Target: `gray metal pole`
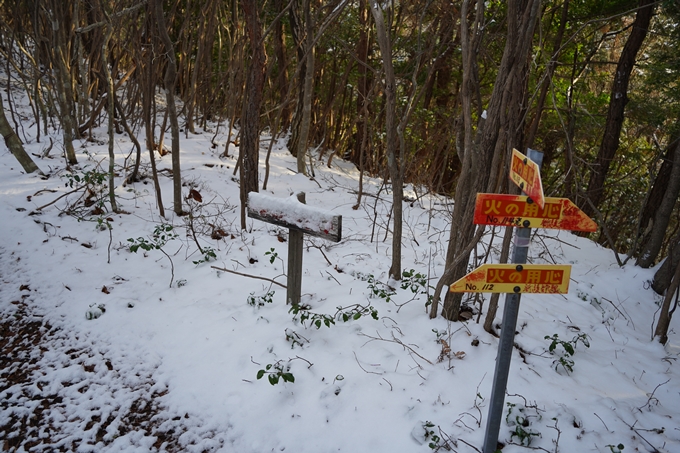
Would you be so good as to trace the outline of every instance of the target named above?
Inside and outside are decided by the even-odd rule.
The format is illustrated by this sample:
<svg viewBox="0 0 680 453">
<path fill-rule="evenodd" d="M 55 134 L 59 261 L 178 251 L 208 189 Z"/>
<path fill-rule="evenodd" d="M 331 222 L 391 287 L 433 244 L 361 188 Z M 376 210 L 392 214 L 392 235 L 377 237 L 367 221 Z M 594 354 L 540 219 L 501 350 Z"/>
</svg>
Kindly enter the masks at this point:
<svg viewBox="0 0 680 453">
<path fill-rule="evenodd" d="M 498 449 L 498 441 L 500 426 L 502 419 L 504 401 L 510 365 L 521 296 L 517 287 L 517 293 L 507 293 L 504 309 L 502 325 L 492 388 L 483 448 L 483 453 L 495 453 Z M 530 228 L 517 228 L 515 234 L 512 263 L 517 263 L 519 267 L 527 261 L 531 230 Z M 543 153 L 529 148 L 527 156 L 540 167 L 543 159 Z"/>
</svg>

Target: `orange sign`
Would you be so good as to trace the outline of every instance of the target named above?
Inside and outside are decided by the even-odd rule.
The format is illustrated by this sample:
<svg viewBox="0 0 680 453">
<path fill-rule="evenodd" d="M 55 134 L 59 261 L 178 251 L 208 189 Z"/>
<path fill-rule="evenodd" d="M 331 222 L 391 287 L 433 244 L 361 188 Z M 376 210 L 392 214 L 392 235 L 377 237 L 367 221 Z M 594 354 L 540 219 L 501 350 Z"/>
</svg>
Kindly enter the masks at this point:
<svg viewBox="0 0 680 453">
<path fill-rule="evenodd" d="M 520 264 L 484 264 L 450 286 L 450 292 L 520 293 L 539 293 L 566 294 L 568 290 L 571 269 L 571 265 L 542 265 Z"/>
<path fill-rule="evenodd" d="M 544 205 L 544 196 L 540 174 L 540 169 L 538 165 L 526 156 L 515 149 L 513 149 L 510 172 L 510 179 L 531 198 L 542 209 Z"/>
<path fill-rule="evenodd" d="M 536 203 L 530 202 L 530 197 L 504 194 L 487 194 L 481 193 L 477 195 L 474 217 L 474 223 L 486 225 L 556 229 L 576 231 L 593 232 L 597 230 L 597 224 L 567 198 L 545 198 L 545 203 L 542 208 Z"/>
</svg>

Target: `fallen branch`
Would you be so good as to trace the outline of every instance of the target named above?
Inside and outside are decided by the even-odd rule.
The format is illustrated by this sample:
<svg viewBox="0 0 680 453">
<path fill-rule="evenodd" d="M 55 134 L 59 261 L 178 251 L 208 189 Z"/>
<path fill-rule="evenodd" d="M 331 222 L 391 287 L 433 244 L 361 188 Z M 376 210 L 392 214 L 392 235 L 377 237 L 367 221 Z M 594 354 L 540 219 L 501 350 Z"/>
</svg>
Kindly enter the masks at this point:
<svg viewBox="0 0 680 453">
<path fill-rule="evenodd" d="M 433 363 L 415 351 L 415 349 L 410 346 L 405 344 L 400 340 L 398 339 L 392 334 L 392 339 L 386 339 L 379 335 L 379 332 L 377 337 L 373 337 L 363 333 L 359 334 L 373 340 L 377 340 L 399 344 L 401 346 L 417 356 L 429 364 L 433 366 Z"/>
<path fill-rule="evenodd" d="M 211 268 L 222 271 L 232 273 L 237 275 L 251 278 L 256 279 L 264 280 L 282 287 L 283 288 L 287 288 L 287 286 L 280 283 L 274 280 L 264 277 L 251 275 L 249 274 L 242 273 L 224 268 L 222 268 L 215 266 L 211 266 Z"/>
</svg>

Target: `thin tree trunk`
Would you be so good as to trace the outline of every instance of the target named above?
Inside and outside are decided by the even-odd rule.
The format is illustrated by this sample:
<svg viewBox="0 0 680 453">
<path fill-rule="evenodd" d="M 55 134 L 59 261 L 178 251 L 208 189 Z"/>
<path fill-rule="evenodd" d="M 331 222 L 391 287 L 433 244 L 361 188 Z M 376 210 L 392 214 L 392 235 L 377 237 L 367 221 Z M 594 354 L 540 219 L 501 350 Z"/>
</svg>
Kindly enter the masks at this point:
<svg viewBox="0 0 680 453">
<path fill-rule="evenodd" d="M 311 123 L 311 118 L 313 91 L 314 63 L 313 28 L 312 17 L 309 0 L 305 0 L 303 6 L 305 13 L 305 40 L 306 68 L 304 83 L 304 90 L 302 112 L 302 117 L 300 125 L 300 132 L 297 147 L 297 172 L 307 175 L 305 159 L 307 154 L 308 140 Z"/>
<path fill-rule="evenodd" d="M 403 218 L 403 188 L 401 167 L 402 163 L 397 156 L 398 137 L 396 111 L 396 82 L 392 60 L 392 43 L 386 28 L 382 8 L 375 2 L 370 2 L 370 7 L 376 26 L 377 40 L 381 51 L 385 78 L 385 88 L 386 142 L 386 153 L 390 177 L 392 184 L 393 208 L 392 255 L 392 261 L 389 271 L 389 275 L 392 279 L 400 280 L 402 269 L 402 256 L 401 249 Z"/>
<path fill-rule="evenodd" d="M 2 96 L 0 96 L 0 133 L 3 137 L 7 147 L 21 165 L 26 173 L 30 173 L 37 172 L 42 175 L 43 174 L 25 150 L 21 141 L 8 121 L 5 114 Z"/>
<path fill-rule="evenodd" d="M 260 131 L 259 113 L 265 79 L 266 55 L 262 35 L 262 31 L 258 11 L 259 2 L 255 0 L 242 0 L 247 32 L 251 49 L 251 61 L 248 70 L 244 99 L 241 130 L 242 137 L 239 149 L 239 156 L 241 161 L 240 174 L 241 224 L 242 229 L 246 229 L 246 212 L 248 192 L 258 192 L 259 135 Z"/>
<path fill-rule="evenodd" d="M 666 344 L 668 339 L 667 335 L 672 315 L 671 307 L 671 303 L 680 285 L 680 263 L 678 263 L 675 270 L 673 278 L 666 292 L 659 315 L 659 319 L 654 333 L 654 337 L 659 339 L 659 343 Z"/>
<path fill-rule="evenodd" d="M 599 208 L 604 196 L 604 186 L 611 163 L 619 146 L 620 135 L 623 124 L 625 107 L 628 102 L 628 88 L 630 77 L 636 61 L 637 54 L 647 34 L 649 25 L 657 2 L 653 0 L 639 0 L 638 9 L 632 29 L 620 56 L 614 75 L 614 81 L 611 89 L 609 107 L 603 136 L 597 158 L 590 177 L 585 196 L 589 198 L 592 204 L 582 200 L 579 204 L 582 210 L 590 217 L 595 213 L 594 208 Z"/>
<path fill-rule="evenodd" d="M 180 135 L 174 93 L 175 93 L 177 74 L 177 66 L 173 44 L 168 34 L 166 23 L 163 13 L 162 0 L 153 0 L 155 7 L 155 16 L 159 34 L 164 46 L 167 66 L 164 78 L 164 85 L 166 96 L 167 106 L 171 128 L 172 144 L 172 156 L 173 188 L 173 209 L 176 215 L 183 215 L 181 188 L 180 153 Z"/>
<path fill-rule="evenodd" d="M 667 182 L 665 186 L 666 190 L 662 199 L 656 210 L 653 220 L 651 231 L 646 242 L 642 246 L 640 254 L 636 264 L 641 267 L 648 268 L 654 264 L 662 247 L 663 242 L 680 190 L 680 139 L 675 146 L 671 171 Z"/>
<path fill-rule="evenodd" d="M 109 157 L 108 174 L 108 183 L 109 199 L 111 206 L 112 212 L 118 212 L 118 209 L 115 197 L 115 155 L 114 148 L 115 140 L 114 129 L 115 113 L 114 84 L 109 67 L 108 58 L 108 45 L 113 33 L 113 28 L 108 15 L 105 10 L 104 3 L 100 0 L 99 6 L 107 21 L 105 28 L 105 33 L 101 48 L 101 59 L 104 78 L 106 82 L 107 96 L 108 126 L 108 153 Z"/>
</svg>

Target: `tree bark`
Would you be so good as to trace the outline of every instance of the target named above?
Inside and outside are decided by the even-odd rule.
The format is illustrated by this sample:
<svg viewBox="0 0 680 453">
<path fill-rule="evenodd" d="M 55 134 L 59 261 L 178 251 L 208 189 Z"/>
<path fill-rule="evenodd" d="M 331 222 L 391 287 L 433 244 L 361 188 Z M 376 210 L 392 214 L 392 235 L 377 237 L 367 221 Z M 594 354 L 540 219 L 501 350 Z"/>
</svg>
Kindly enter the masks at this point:
<svg viewBox="0 0 680 453">
<path fill-rule="evenodd" d="M 661 249 L 676 201 L 680 192 L 680 139 L 675 145 L 675 149 L 673 155 L 671 170 L 665 185 L 666 190 L 662 199 L 658 205 L 655 213 L 653 219 L 650 233 L 642 246 L 641 251 L 636 263 L 640 267 L 647 268 L 651 267 L 655 262 Z"/>
<path fill-rule="evenodd" d="M 657 270 L 653 278 L 651 288 L 658 294 L 663 295 L 670 286 L 674 271 L 680 264 L 680 233 L 672 241 L 667 256 L 662 264 Z"/>
<path fill-rule="evenodd" d="M 386 146 L 386 155 L 388 163 L 388 168 L 392 185 L 393 207 L 392 256 L 392 261 L 389 271 L 389 276 L 396 280 L 400 280 L 402 271 L 401 254 L 403 203 L 403 185 L 401 167 L 402 163 L 397 155 L 397 138 L 396 97 L 396 82 L 392 60 L 392 43 L 386 28 L 382 8 L 375 2 L 370 2 L 370 7 L 376 26 L 377 40 L 381 51 L 385 76 L 385 84 Z"/>
<path fill-rule="evenodd" d="M 302 110 L 302 117 L 300 125 L 300 132 L 297 147 L 297 172 L 307 175 L 305 158 L 307 154 L 308 141 L 311 124 L 312 100 L 313 96 L 314 58 L 313 32 L 312 13 L 311 15 L 309 0 L 305 0 L 303 6 L 305 13 L 305 43 L 304 47 L 306 56 L 306 69 L 304 81 L 304 90 Z"/>
<path fill-rule="evenodd" d="M 251 60 L 248 70 L 244 99 L 241 126 L 241 143 L 239 149 L 241 162 L 240 171 L 241 225 L 242 229 L 246 229 L 246 212 L 248 192 L 258 192 L 259 132 L 259 113 L 265 79 L 266 55 L 262 35 L 262 31 L 257 9 L 259 3 L 255 0 L 241 0 L 244 12 L 247 32 L 251 49 Z"/>
<path fill-rule="evenodd" d="M 163 12 L 162 0 L 153 0 L 155 7 L 154 13 L 160 38 L 164 46 L 167 66 L 164 78 L 164 84 L 167 106 L 171 128 L 171 135 L 172 139 L 171 150 L 173 181 L 173 209 L 176 215 L 183 215 L 181 190 L 182 185 L 181 181 L 180 160 L 180 136 L 178 120 L 175 101 L 175 91 L 177 75 L 177 64 L 175 54 L 174 46 L 169 36 L 166 23 Z M 165 132 L 161 130 L 161 135 Z"/>
<path fill-rule="evenodd" d="M 0 96 L 0 133 L 3 137 L 7 147 L 21 165 L 26 173 L 30 173 L 37 172 L 42 175 L 43 174 L 25 150 L 21 141 L 8 121 L 5 114 L 2 96 Z"/>
<path fill-rule="evenodd" d="M 620 135 L 624 119 L 625 106 L 628 102 L 628 88 L 630 77 L 636 61 L 637 54 L 647 34 L 649 25 L 657 2 L 653 0 L 640 0 L 638 6 L 639 8 L 629 36 L 619 58 L 611 91 L 609 106 L 604 133 L 596 160 L 584 196 L 590 199 L 592 205 L 585 200 L 579 200 L 579 207 L 589 216 L 593 216 L 595 212 L 593 208 L 599 208 L 604 196 L 604 186 L 611 163 L 619 146 Z"/>
<path fill-rule="evenodd" d="M 118 208 L 115 196 L 115 156 L 114 147 L 115 141 L 114 128 L 115 106 L 114 82 L 109 68 L 108 55 L 109 50 L 108 48 L 109 42 L 113 33 L 113 27 L 102 0 L 99 0 L 99 6 L 107 20 L 104 37 L 101 49 L 101 58 L 103 74 L 106 83 L 107 97 L 108 127 L 108 155 L 109 159 L 108 172 L 108 183 L 109 199 L 111 206 L 112 212 L 118 212 Z"/>
<path fill-rule="evenodd" d="M 655 327 L 654 337 L 658 338 L 660 343 L 665 344 L 668 339 L 667 335 L 672 315 L 671 304 L 672 301 L 677 292 L 680 285 L 680 264 L 679 262 L 675 269 L 674 275 L 664 298 L 660 312 L 656 328 Z"/>
</svg>

